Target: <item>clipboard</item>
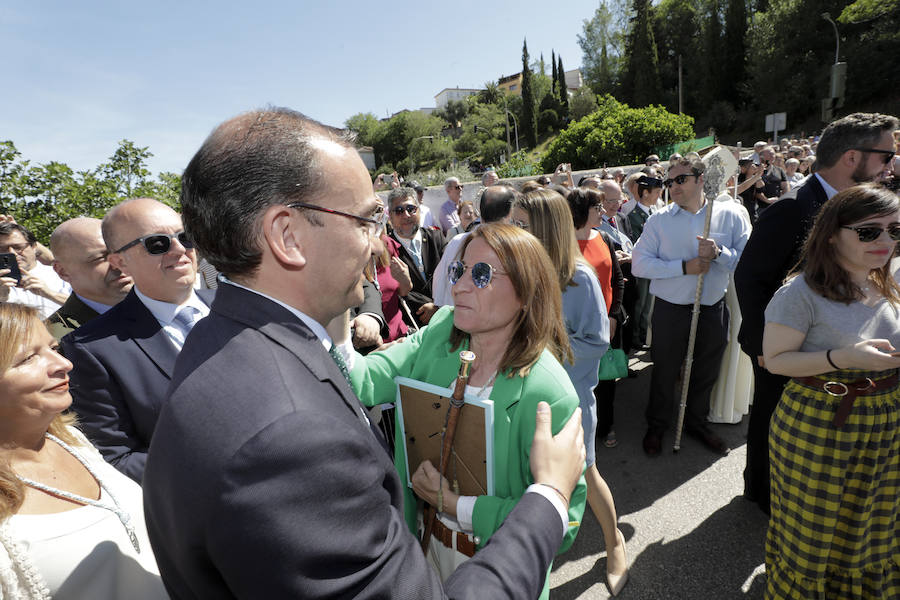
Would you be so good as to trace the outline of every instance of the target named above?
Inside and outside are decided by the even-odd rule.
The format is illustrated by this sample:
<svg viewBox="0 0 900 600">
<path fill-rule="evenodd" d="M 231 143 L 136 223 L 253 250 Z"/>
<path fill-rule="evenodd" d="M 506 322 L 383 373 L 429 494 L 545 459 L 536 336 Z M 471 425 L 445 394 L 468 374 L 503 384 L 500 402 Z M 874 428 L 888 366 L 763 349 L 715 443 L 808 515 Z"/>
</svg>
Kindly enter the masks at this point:
<svg viewBox="0 0 900 600">
<path fill-rule="evenodd" d="M 440 463 L 440 455 L 442 440 L 441 433 L 444 427 L 453 389 L 442 387 L 403 377 L 394 377 L 397 386 L 396 407 L 406 461 L 407 485 L 412 488 L 411 475 L 423 460 L 429 459 L 437 467 Z M 494 466 L 493 431 L 494 405 L 491 400 L 484 400 L 471 394 L 465 394 L 464 399 L 466 405 L 460 414 L 454 442 L 454 451 L 445 475 L 451 482 L 455 479 L 459 482 L 460 494 L 473 496 L 494 494 Z"/>
</svg>

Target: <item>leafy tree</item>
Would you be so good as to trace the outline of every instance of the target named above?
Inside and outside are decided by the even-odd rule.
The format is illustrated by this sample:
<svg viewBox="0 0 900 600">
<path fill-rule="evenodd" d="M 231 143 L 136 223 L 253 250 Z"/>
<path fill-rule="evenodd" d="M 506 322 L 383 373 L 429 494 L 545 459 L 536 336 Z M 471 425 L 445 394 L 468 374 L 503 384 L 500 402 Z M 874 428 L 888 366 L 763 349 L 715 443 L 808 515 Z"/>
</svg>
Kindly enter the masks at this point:
<svg viewBox="0 0 900 600">
<path fill-rule="evenodd" d="M 612 93 L 617 89 L 621 61 L 624 49 L 625 30 L 616 24 L 625 22 L 624 7 L 618 7 L 603 0 L 591 19 L 583 21 L 583 31 L 577 38 L 583 54 L 582 61 L 582 70 L 585 81 L 597 94 Z"/>
<path fill-rule="evenodd" d="M 657 52 L 652 29 L 650 25 L 651 7 L 650 0 L 634 0 L 634 8 L 635 16 L 632 20 L 632 27 L 627 37 L 625 54 L 626 60 L 622 81 L 622 97 L 639 106 L 644 106 L 661 100 L 661 93 L 659 83 L 659 73 Z"/>
<path fill-rule="evenodd" d="M 726 9 L 722 59 L 724 74 L 730 81 L 731 85 L 726 84 L 721 87 L 725 99 L 735 104 L 741 101 L 742 97 L 740 86 L 734 84 L 743 82 L 745 78 L 746 56 L 746 34 L 748 26 L 747 9 L 747 0 L 728 0 Z"/>
<path fill-rule="evenodd" d="M 538 163 L 530 159 L 526 151 L 522 150 L 511 155 L 506 162 L 497 168 L 497 173 L 500 178 L 509 178 L 531 176 L 540 174 L 542 172 Z"/>
<path fill-rule="evenodd" d="M 444 108 L 435 111 L 433 115 L 443 119 L 453 127 L 462 122 L 469 113 L 469 104 L 464 100 L 454 100 L 450 99 Z"/>
<path fill-rule="evenodd" d="M 355 133 L 357 137 L 357 143 L 361 146 L 374 146 L 376 139 L 376 134 L 380 126 L 379 120 L 372 112 L 366 113 L 359 113 L 352 116 L 345 121 L 345 127 Z"/>
<path fill-rule="evenodd" d="M 655 147 L 687 140 L 693 138 L 693 120 L 690 116 L 670 114 L 662 106 L 650 106 L 642 108 L 632 108 L 605 94 L 599 101 L 599 107 L 595 112 L 571 124 L 552 142 L 540 161 L 545 172 L 550 172 L 558 163 L 569 162 L 577 169 L 593 168 L 605 164 L 632 164 L 638 162 Z"/>
<path fill-rule="evenodd" d="M 668 109 L 674 112 L 678 111 L 678 65 L 680 56 L 683 67 L 683 99 L 685 112 L 697 114 L 702 113 L 706 103 L 705 88 L 705 74 L 707 57 L 700 49 L 700 40 L 701 22 L 698 10 L 699 4 L 694 0 L 662 0 L 653 13 L 653 29 L 658 51 L 660 78 L 662 93 L 660 100 Z"/>
<path fill-rule="evenodd" d="M 570 101 L 570 116 L 574 122 L 594 112 L 598 107 L 596 95 L 591 90 L 588 86 L 584 86 L 575 91 Z"/>
<path fill-rule="evenodd" d="M 520 124 L 527 141 L 533 147 L 537 145 L 537 120 L 535 117 L 535 97 L 532 80 L 533 76 L 529 64 L 529 58 L 526 41 L 523 41 L 521 94 L 523 105 L 521 122 Z"/>
<path fill-rule="evenodd" d="M 479 102 L 485 104 L 497 104 L 502 102 L 504 93 L 493 80 L 484 84 L 484 89 L 480 90 L 477 96 Z"/>
</svg>

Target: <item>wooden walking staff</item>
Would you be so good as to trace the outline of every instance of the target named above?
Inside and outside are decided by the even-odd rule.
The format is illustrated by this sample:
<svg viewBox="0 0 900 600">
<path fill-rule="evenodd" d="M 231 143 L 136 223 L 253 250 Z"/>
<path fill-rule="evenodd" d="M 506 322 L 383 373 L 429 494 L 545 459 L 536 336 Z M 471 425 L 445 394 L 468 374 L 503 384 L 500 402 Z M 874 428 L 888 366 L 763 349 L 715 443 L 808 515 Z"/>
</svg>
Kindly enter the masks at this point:
<svg viewBox="0 0 900 600">
<path fill-rule="evenodd" d="M 702 158 L 705 165 L 704 178 L 704 194 L 706 201 L 706 208 L 703 238 L 708 238 L 711 225 L 713 206 L 719 193 L 723 190 L 728 179 L 735 171 L 738 165 L 730 151 L 722 146 L 718 147 Z M 683 369 L 681 395 L 673 451 L 677 453 L 680 449 L 681 440 L 694 353 L 704 279 L 705 274 L 701 272 L 698 276 L 692 312 L 688 343 Z"/>
<path fill-rule="evenodd" d="M 458 376 L 450 402 L 450 406 L 448 410 L 446 424 L 442 440 L 439 470 L 440 477 L 438 488 L 438 507 L 427 505 L 424 521 L 425 527 L 421 543 L 423 551 L 427 556 L 428 548 L 433 529 L 436 513 L 443 510 L 442 479 L 446 472 L 448 467 L 457 426 L 460 414 L 464 405 L 464 398 L 465 390 L 468 380 L 468 371 L 476 356 L 472 351 L 463 351 L 459 353 L 461 362 Z"/>
</svg>

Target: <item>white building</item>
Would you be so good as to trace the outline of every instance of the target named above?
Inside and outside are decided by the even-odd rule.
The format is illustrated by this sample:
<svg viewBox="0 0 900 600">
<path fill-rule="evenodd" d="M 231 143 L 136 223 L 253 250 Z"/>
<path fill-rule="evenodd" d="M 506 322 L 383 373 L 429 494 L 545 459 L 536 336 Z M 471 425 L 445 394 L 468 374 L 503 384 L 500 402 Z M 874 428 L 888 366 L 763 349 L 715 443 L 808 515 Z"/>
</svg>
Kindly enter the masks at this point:
<svg viewBox="0 0 900 600">
<path fill-rule="evenodd" d="M 474 95 L 481 91 L 480 89 L 458 88 L 446 88 L 441 91 L 434 97 L 437 109 L 445 108 L 450 100 L 458 101 L 470 96 Z"/>
</svg>

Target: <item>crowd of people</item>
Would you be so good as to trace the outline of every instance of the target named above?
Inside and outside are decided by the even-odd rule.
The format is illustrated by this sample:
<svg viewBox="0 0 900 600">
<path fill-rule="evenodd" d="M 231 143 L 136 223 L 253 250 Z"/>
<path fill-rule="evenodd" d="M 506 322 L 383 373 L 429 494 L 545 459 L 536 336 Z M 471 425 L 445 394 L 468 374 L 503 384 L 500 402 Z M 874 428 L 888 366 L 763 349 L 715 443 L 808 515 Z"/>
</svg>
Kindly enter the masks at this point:
<svg viewBox="0 0 900 600">
<path fill-rule="evenodd" d="M 635 375 L 616 361 L 636 351 L 653 363 L 642 444 L 646 457 L 656 457 L 673 429 L 679 388 L 686 400 L 683 431 L 720 456 L 730 449 L 709 425 L 715 388 L 738 376 L 722 360 L 740 345 L 752 399 L 743 494 L 770 517 L 766 548 L 767 598 L 884 598 L 900 596 L 900 288 L 894 259 L 900 234 L 898 119 L 858 112 L 833 122 L 818 137 L 733 149 L 738 168 L 722 175 L 695 153 L 648 156 L 643 166 L 574 177 L 569 164 L 530 182 L 502 182 L 494 170 L 485 171 L 475 200 L 463 200 L 464 183 L 447 178 L 444 203 L 433 213 L 422 202 L 425 187 L 390 175 L 370 178 L 349 137 L 296 112 L 278 108 L 244 113 L 217 126 L 182 174 L 181 214 L 151 198 L 125 199 L 100 220 L 82 217 L 60 223 L 45 247 L 11 215 L 0 222 L 0 422 L 0 598 L 247 598 L 272 597 L 547 598 L 551 563 L 572 545 L 588 505 L 604 532 L 607 588 L 616 596 L 630 579 L 625 543 L 597 447 L 615 448 L 616 379 Z M 438 433 L 453 459 L 411 462 L 410 438 L 394 378 L 414 379 L 450 396 L 459 377 L 467 398 L 492 402 L 490 488 L 463 494 L 457 484 L 452 420 Z"/>
</svg>

